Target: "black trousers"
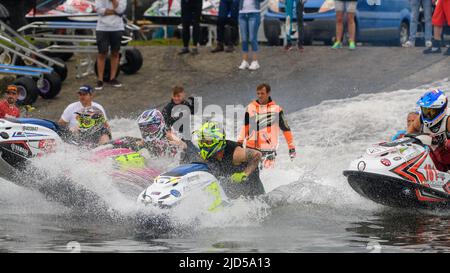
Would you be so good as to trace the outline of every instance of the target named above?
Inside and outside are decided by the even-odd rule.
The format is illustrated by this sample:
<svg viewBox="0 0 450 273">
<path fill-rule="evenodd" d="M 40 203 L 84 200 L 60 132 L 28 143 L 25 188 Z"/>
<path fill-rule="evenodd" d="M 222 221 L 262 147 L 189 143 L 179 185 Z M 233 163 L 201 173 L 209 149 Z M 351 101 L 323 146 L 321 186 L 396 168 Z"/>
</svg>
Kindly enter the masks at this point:
<svg viewBox="0 0 450 273">
<path fill-rule="evenodd" d="M 181 0 L 181 9 L 182 31 L 182 35 L 184 47 L 188 47 L 190 39 L 190 27 L 192 24 L 193 30 L 193 43 L 195 47 L 199 44 L 200 36 L 200 18 L 202 10 L 202 6 L 203 2 L 202 0 Z"/>
<path fill-rule="evenodd" d="M 217 25 L 217 42 L 223 44 L 232 45 L 236 43 L 239 38 L 238 29 L 239 2 L 239 0 L 220 0 L 219 11 Z M 226 24 L 229 24 L 232 29 L 232 34 L 231 41 L 225 41 L 225 30 Z"/>
<path fill-rule="evenodd" d="M 303 0 L 296 0 L 296 14 L 297 20 L 298 38 L 298 44 L 299 46 L 303 44 L 304 38 L 304 17 L 303 19 L 304 5 Z"/>
</svg>

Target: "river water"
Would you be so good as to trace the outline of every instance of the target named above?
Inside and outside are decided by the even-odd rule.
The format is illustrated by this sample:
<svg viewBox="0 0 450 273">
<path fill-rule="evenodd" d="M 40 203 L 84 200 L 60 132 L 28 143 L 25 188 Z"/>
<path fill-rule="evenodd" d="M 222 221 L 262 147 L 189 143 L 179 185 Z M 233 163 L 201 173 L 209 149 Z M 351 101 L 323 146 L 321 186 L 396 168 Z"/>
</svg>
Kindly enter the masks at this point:
<svg viewBox="0 0 450 273">
<path fill-rule="evenodd" d="M 137 189 L 122 190 L 107 177 L 110 166 L 98 166 L 82 159 L 82 152 L 70 147 L 45 159 L 35 160 L 34 165 L 57 177 L 63 174 L 97 194 L 106 208 L 100 213 L 74 210 L 54 201 L 49 201 L 42 193 L 17 185 L 5 180 L 0 180 L 0 251 L 17 252 L 67 252 L 71 251 L 92 252 L 427 252 L 450 251 L 450 213 L 443 211 L 423 211 L 387 208 L 362 198 L 351 189 L 342 173 L 351 160 L 361 155 L 370 144 L 388 139 L 406 125 L 406 113 L 416 109 L 415 102 L 425 90 L 425 86 L 415 89 L 363 95 L 348 99 L 325 101 L 319 104 L 288 115 L 297 146 L 298 158 L 291 162 L 287 155 L 287 149 L 282 140 L 275 169 L 262 171 L 261 177 L 267 192 L 264 198 L 253 200 L 240 199 L 235 201 L 232 207 L 217 213 L 200 215 L 185 205 L 169 212 L 153 208 L 143 208 L 136 204 Z M 116 136 L 138 134 L 134 119 L 112 119 L 112 128 Z M 153 164 L 164 171 L 177 164 L 169 159 L 159 159 Z M 450 86 L 446 80 L 437 84 L 446 91 Z"/>
</svg>

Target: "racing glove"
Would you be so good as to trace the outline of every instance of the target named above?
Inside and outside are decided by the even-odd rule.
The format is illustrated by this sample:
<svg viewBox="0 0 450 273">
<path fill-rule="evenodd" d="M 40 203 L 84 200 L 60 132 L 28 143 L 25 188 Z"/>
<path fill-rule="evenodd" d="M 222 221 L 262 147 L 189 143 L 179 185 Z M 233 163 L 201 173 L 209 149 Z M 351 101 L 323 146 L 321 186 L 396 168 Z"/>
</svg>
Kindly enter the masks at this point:
<svg viewBox="0 0 450 273">
<path fill-rule="evenodd" d="M 296 156 L 296 152 L 295 148 L 291 148 L 293 149 L 289 149 L 289 155 L 292 161 Z"/>
<path fill-rule="evenodd" d="M 245 172 L 236 172 L 238 173 L 234 173 L 231 177 L 232 182 L 237 183 L 241 183 L 246 181 L 247 179 L 247 174 L 246 176 Z"/>
</svg>

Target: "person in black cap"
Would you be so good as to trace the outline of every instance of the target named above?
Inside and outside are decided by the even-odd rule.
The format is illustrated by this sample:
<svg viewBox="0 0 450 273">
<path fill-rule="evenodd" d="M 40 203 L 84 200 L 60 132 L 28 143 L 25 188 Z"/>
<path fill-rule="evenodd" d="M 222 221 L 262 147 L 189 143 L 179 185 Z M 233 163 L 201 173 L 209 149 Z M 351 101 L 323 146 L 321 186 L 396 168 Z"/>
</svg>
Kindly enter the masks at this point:
<svg viewBox="0 0 450 273">
<path fill-rule="evenodd" d="M 79 113 L 83 113 L 86 109 L 91 108 L 97 108 L 103 113 L 104 119 L 104 124 L 107 129 L 109 134 L 108 138 L 110 138 L 110 128 L 104 108 L 99 104 L 93 101 L 94 96 L 92 87 L 88 85 L 84 85 L 79 88 L 78 93 L 79 97 L 79 101 L 73 103 L 67 106 L 60 118 L 58 122 L 60 126 L 68 128 L 70 132 L 74 133 L 78 132 L 80 128 L 79 123 Z"/>
</svg>

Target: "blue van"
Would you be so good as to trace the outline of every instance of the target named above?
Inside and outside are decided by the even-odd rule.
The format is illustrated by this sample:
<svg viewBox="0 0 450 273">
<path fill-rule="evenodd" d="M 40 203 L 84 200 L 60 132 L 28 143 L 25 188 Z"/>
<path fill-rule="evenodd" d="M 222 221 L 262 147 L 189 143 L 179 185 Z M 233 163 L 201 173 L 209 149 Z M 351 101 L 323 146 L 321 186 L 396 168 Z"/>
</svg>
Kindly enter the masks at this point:
<svg viewBox="0 0 450 273">
<path fill-rule="evenodd" d="M 407 41 L 409 34 L 410 12 L 410 5 L 409 0 L 358 0 L 356 18 L 357 42 L 364 42 L 387 41 L 400 45 Z M 305 5 L 304 10 L 305 38 L 305 44 L 310 44 L 314 40 L 323 41 L 327 44 L 332 44 L 335 34 L 335 17 L 334 0 L 308 0 Z M 285 0 L 269 0 L 268 10 L 265 14 L 263 23 L 264 31 L 267 40 L 270 45 L 279 45 L 280 41 L 282 28 L 284 29 L 285 13 Z M 295 14 L 293 20 L 296 21 Z"/>
</svg>

